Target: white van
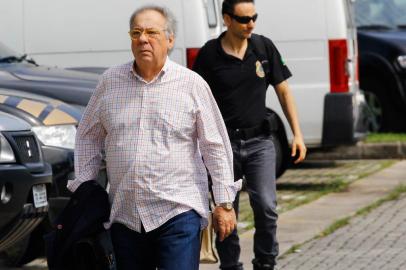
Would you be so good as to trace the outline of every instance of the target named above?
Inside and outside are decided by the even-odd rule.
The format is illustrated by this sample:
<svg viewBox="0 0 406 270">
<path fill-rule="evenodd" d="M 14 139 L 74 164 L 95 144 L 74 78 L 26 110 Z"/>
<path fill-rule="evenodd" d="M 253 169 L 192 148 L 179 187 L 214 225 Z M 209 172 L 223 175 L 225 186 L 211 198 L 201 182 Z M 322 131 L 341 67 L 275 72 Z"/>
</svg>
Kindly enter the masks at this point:
<svg viewBox="0 0 406 270">
<path fill-rule="evenodd" d="M 210 38 L 218 36 L 221 32 L 222 23 L 219 19 L 218 1 L 210 0 L 122 0 L 118 1 L 106 0 L 0 0 L 0 41 L 15 51 L 25 53 L 41 64 L 63 67 L 84 67 L 95 66 L 106 67 L 126 62 L 132 57 L 128 32 L 129 28 L 129 18 L 134 10 L 145 5 L 158 5 L 167 6 L 174 14 L 178 21 L 178 30 L 175 47 L 171 54 L 172 59 L 186 66 L 188 54 L 189 58 L 198 52 L 192 48 L 199 48 Z"/>
<path fill-rule="evenodd" d="M 299 117 L 307 148 L 327 147 L 356 142 L 363 134 L 365 127 L 363 114 L 365 103 L 364 97 L 359 90 L 358 75 L 358 55 L 355 24 L 353 19 L 352 0 L 257 0 L 256 7 L 259 15 L 256 28 L 256 32 L 267 36 L 275 42 L 293 75 L 289 81 L 297 104 Z M 274 91 L 267 91 L 267 106 L 277 112 L 279 116 L 283 114 L 276 95 Z M 289 141 L 292 136 L 285 117 L 281 117 Z M 283 138 L 283 132 L 279 136 Z"/>
<path fill-rule="evenodd" d="M 306 145 L 310 148 L 315 148 L 356 142 L 357 136 L 356 127 L 360 112 L 360 105 L 363 101 L 363 97 L 359 92 L 356 72 L 357 62 L 356 32 L 351 11 L 351 0 L 255 0 L 259 18 L 257 22 L 256 33 L 262 34 L 270 38 L 276 43 L 293 75 L 290 82 L 295 98 Z M 109 66 L 125 62 L 131 59 L 130 42 L 128 35 L 128 20 L 133 10 L 143 5 L 152 4 L 167 6 L 175 15 L 178 20 L 178 31 L 175 47 L 171 54 L 172 59 L 186 66 L 191 66 L 200 47 L 209 39 L 217 37 L 224 29 L 221 16 L 221 0 L 122 0 L 118 1 L 102 0 L 2 0 L 0 4 L 0 33 L 1 41 L 14 49 L 28 54 L 39 63 L 67 67 Z M 267 106 L 276 112 L 280 119 L 281 128 L 277 135 L 277 148 L 280 153 L 277 163 L 279 175 L 289 162 L 288 143 L 292 137 L 289 126 L 283 114 L 274 91 L 270 90 L 267 96 Z"/>
</svg>

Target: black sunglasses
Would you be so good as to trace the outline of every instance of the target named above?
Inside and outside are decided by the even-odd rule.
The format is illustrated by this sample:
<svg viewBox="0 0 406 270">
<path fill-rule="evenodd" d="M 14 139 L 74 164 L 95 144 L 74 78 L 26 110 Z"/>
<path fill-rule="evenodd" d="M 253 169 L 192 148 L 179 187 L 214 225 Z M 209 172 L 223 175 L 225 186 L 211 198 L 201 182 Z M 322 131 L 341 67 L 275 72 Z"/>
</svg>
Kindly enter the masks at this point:
<svg viewBox="0 0 406 270">
<path fill-rule="evenodd" d="M 243 24 L 247 24 L 252 20 L 254 23 L 257 20 L 258 16 L 258 14 L 256 14 L 253 16 L 252 17 L 248 16 L 239 16 L 234 14 L 228 13 L 227 13 L 231 18 L 235 20 L 239 23 Z"/>
</svg>

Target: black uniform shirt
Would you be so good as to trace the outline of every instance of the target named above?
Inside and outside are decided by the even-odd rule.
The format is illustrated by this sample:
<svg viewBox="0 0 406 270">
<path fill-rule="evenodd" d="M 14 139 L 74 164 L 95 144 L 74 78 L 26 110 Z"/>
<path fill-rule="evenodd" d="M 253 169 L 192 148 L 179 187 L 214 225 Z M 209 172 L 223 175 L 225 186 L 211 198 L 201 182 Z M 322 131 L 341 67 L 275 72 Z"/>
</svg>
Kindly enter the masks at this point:
<svg viewBox="0 0 406 270">
<path fill-rule="evenodd" d="M 216 100 L 225 122 L 226 126 L 230 128 L 248 128 L 260 125 L 265 117 L 266 112 L 265 99 L 267 85 L 264 71 L 259 58 L 256 53 L 250 39 L 249 40 L 246 52 L 242 60 L 226 53 L 221 46 L 221 39 L 225 33 L 218 38 L 207 42 L 200 50 L 193 69 L 203 77 L 209 85 Z M 277 85 L 292 75 L 282 61 L 279 53 L 271 40 L 265 39 L 265 45 L 268 47 L 269 55 L 270 80 L 272 85 Z"/>
</svg>

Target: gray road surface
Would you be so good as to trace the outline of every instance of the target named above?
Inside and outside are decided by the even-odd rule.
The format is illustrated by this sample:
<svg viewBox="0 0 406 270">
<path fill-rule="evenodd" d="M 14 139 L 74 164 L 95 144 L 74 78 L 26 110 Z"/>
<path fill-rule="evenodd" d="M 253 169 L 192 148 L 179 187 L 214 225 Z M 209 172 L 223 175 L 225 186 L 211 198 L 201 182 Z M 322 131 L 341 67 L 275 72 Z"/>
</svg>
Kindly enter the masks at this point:
<svg viewBox="0 0 406 270">
<path fill-rule="evenodd" d="M 299 252 L 288 255 L 283 259 L 279 261 L 279 269 L 290 270 L 373 270 L 406 270 L 406 195 L 400 199 L 386 203 L 366 216 L 362 216 L 352 219 L 349 225 L 338 230 L 329 236 L 309 242 L 301 247 Z"/>
</svg>

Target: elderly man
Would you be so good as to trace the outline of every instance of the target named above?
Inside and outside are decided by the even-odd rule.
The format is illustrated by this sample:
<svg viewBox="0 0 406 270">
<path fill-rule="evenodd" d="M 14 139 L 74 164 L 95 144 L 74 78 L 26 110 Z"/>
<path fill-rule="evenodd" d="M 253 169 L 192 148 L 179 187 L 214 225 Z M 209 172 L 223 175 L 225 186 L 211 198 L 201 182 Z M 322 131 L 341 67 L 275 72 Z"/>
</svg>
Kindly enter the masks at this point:
<svg viewBox="0 0 406 270">
<path fill-rule="evenodd" d="M 110 199 L 112 206 L 110 221 L 105 227 L 111 227 L 112 239 L 119 269 L 165 269 L 188 270 L 198 269 L 200 244 L 199 232 L 207 224 L 208 208 L 208 186 L 206 166 L 212 178 L 214 199 L 217 205 L 214 211 L 214 223 L 222 239 L 229 235 L 236 226 L 235 212 L 230 206 L 242 184 L 233 181 L 232 151 L 222 117 L 208 86 L 199 75 L 171 61 L 168 57 L 168 51 L 174 46 L 175 20 L 167 10 L 156 6 L 148 6 L 135 11 L 130 20 L 131 47 L 134 57 L 133 61 L 110 69 L 104 73 L 85 111 L 77 132 L 75 159 L 76 179 L 67 185 L 72 192 L 83 182 L 96 178 L 104 150 L 110 186 Z"/>
</svg>

